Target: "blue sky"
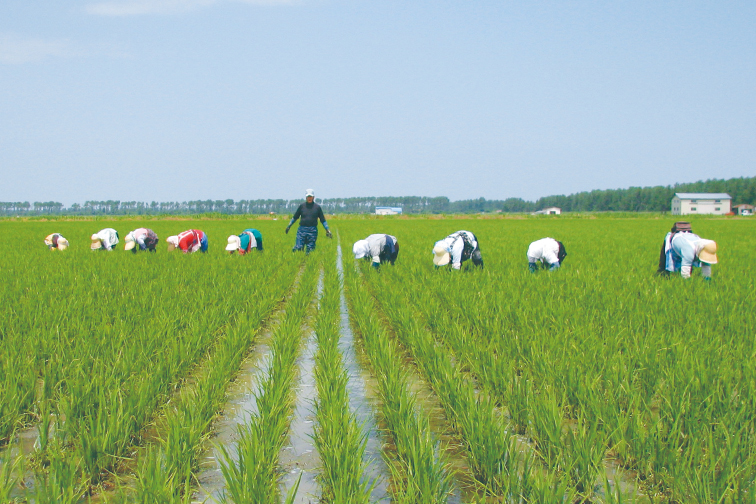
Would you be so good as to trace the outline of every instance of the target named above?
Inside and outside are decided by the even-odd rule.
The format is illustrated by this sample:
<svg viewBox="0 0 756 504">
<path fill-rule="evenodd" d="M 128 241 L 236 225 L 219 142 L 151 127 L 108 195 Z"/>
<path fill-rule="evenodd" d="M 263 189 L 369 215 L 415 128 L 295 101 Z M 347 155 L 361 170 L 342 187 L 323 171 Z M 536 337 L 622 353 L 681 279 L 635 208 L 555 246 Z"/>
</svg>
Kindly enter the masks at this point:
<svg viewBox="0 0 756 504">
<path fill-rule="evenodd" d="M 532 1 L 149 0 L 70 1 L 6 0 L 0 4 L 0 201 L 60 201 L 67 204 L 89 200 L 153 201 L 215 199 L 299 198 L 312 186 L 318 198 L 399 195 L 536 199 L 551 194 L 756 175 L 756 2 Z"/>
</svg>

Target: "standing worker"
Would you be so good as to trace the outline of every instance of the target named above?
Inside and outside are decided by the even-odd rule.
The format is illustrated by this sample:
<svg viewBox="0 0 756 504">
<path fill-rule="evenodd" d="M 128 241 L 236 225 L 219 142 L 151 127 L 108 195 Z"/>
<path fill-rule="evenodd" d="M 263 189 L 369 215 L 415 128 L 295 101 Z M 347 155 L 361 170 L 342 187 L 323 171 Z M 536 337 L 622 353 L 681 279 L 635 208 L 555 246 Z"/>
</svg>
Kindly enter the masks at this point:
<svg viewBox="0 0 756 504">
<path fill-rule="evenodd" d="M 308 255 L 310 251 L 315 250 L 318 232 L 317 223 L 319 219 L 325 229 L 327 238 L 333 238 L 320 205 L 314 202 L 314 193 L 313 189 L 307 189 L 306 194 L 306 202 L 301 204 L 296 211 L 285 231 L 288 234 L 290 227 L 301 217 L 300 223 L 297 232 L 296 242 L 293 251 L 299 251 L 305 248 Z"/>
<path fill-rule="evenodd" d="M 255 229 L 246 229 L 239 235 L 233 235 L 229 236 L 226 250 L 232 254 L 238 250 L 239 254 L 243 255 L 252 251 L 252 250 L 263 251 L 263 241 L 261 233 Z"/>
<path fill-rule="evenodd" d="M 138 250 L 156 252 L 156 247 L 159 241 L 157 235 L 153 230 L 146 228 L 139 228 L 128 233 L 125 239 L 125 246 L 124 250 L 128 251 L 131 250 L 134 254 Z"/>
<path fill-rule="evenodd" d="M 462 262 L 472 258 L 473 265 L 483 268 L 483 261 L 478 241 L 476 237 L 471 231 L 460 230 L 435 243 L 433 250 L 434 257 L 433 262 L 436 267 L 445 266 L 451 262 L 453 269 L 460 270 Z"/>
<path fill-rule="evenodd" d="M 386 234 L 372 234 L 365 239 L 355 242 L 353 246 L 353 252 L 355 259 L 359 259 L 363 258 L 368 259 L 372 258 L 372 267 L 378 269 L 383 262 L 388 262 L 393 266 L 398 255 L 399 247 L 396 237 Z"/>
<path fill-rule="evenodd" d="M 538 269 L 539 263 L 542 268 L 548 267 L 551 272 L 559 267 L 566 257 L 567 253 L 563 243 L 552 238 L 547 237 L 533 242 L 529 245 L 527 252 L 528 265 L 530 272 L 534 272 Z"/>
<path fill-rule="evenodd" d="M 65 250 L 69 245 L 68 240 L 58 233 L 54 233 L 47 236 L 44 241 L 47 246 L 49 250 Z"/>
<path fill-rule="evenodd" d="M 101 250 L 112 251 L 119 242 L 119 236 L 117 230 L 110 228 L 106 228 L 99 231 L 98 233 L 91 235 L 91 250 Z"/>
<path fill-rule="evenodd" d="M 690 278 L 692 267 L 700 267 L 702 276 L 707 280 L 711 280 L 711 265 L 717 264 L 717 245 L 714 241 L 701 238 L 691 231 L 675 232 L 674 229 L 665 236 L 665 247 L 666 271 L 670 273 L 679 271 L 684 279 Z"/>
<path fill-rule="evenodd" d="M 183 232 L 178 235 L 168 237 L 166 240 L 168 244 L 168 252 L 178 248 L 185 253 L 193 253 L 199 251 L 205 253 L 208 249 L 208 241 L 206 233 L 200 230 L 191 229 Z"/>
</svg>

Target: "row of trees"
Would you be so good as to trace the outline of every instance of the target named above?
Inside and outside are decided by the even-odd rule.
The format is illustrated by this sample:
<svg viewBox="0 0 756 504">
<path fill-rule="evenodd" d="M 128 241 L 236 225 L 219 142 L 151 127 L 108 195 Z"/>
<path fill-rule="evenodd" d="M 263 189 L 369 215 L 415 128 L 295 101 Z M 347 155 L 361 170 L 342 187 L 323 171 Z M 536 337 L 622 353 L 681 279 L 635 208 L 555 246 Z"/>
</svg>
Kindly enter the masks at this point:
<svg viewBox="0 0 756 504">
<path fill-rule="evenodd" d="M 418 214 L 505 212 L 532 212 L 546 207 L 557 206 L 568 212 L 587 211 L 662 212 L 669 211 L 674 192 L 725 192 L 732 196 L 734 204 L 744 203 L 756 204 L 756 177 L 742 177 L 725 180 L 716 179 L 676 185 L 583 192 L 567 195 L 548 196 L 531 202 L 518 198 L 499 200 L 476 199 L 451 201 L 446 197 L 366 197 L 326 199 L 319 201 L 325 212 L 330 214 L 349 213 L 373 213 L 376 206 L 402 207 L 404 213 Z M 67 208 L 58 202 L 0 202 L 0 215 L 164 215 L 177 215 L 211 213 L 230 214 L 292 214 L 303 200 L 265 199 L 235 201 L 231 199 L 221 200 L 201 200 L 178 202 L 147 202 L 109 200 L 105 201 L 87 201 L 82 205 L 76 203 Z"/>
</svg>

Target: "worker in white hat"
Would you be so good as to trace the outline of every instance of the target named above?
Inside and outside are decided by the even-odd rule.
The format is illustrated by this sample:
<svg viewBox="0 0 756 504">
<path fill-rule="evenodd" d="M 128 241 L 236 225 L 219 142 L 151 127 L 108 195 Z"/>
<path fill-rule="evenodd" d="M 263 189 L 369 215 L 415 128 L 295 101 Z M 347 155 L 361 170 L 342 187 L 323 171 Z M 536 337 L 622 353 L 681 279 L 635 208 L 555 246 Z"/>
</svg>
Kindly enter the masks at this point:
<svg viewBox="0 0 756 504">
<path fill-rule="evenodd" d="M 119 242 L 119 236 L 117 231 L 112 228 L 105 228 L 96 233 L 91 236 L 91 250 L 101 250 L 112 251 Z"/>
<path fill-rule="evenodd" d="M 200 230 L 191 229 L 183 232 L 178 235 L 171 236 L 166 239 L 169 252 L 178 249 L 185 253 L 193 253 L 199 251 L 205 253 L 208 249 L 208 241 L 206 233 Z"/>
<path fill-rule="evenodd" d="M 156 248 L 159 241 L 157 234 L 153 230 L 146 228 L 139 228 L 130 232 L 129 232 L 125 238 L 125 245 L 124 250 L 128 251 L 131 250 L 134 254 L 138 250 L 156 252 Z"/>
<path fill-rule="evenodd" d="M 372 234 L 365 239 L 355 242 L 353 246 L 353 252 L 355 259 L 372 259 L 372 267 L 378 269 L 381 263 L 388 262 L 393 266 L 398 256 L 399 246 L 396 237 L 388 234 Z"/>
<path fill-rule="evenodd" d="M 552 271 L 560 267 L 567 255 L 567 253 L 563 243 L 552 238 L 547 237 L 533 242 L 528 246 L 527 255 L 528 265 L 530 272 L 535 272 L 539 267 L 546 268 Z"/>
<path fill-rule="evenodd" d="M 232 254 L 237 251 L 238 251 L 241 256 L 252 251 L 252 250 L 263 251 L 263 241 L 261 233 L 256 229 L 249 228 L 244 230 L 240 235 L 233 235 L 229 236 L 227 245 L 225 249 Z"/>
<path fill-rule="evenodd" d="M 433 262 L 436 267 L 444 266 L 451 264 L 453 269 L 459 270 L 464 261 L 471 259 L 474 265 L 481 268 L 483 267 L 483 262 L 478 240 L 472 232 L 460 230 L 435 243 L 433 250 Z"/>
<path fill-rule="evenodd" d="M 58 250 L 62 251 L 68 248 L 69 244 L 68 240 L 58 233 L 54 233 L 47 236 L 44 241 L 50 251 Z"/>
<path fill-rule="evenodd" d="M 320 205 L 314 202 L 314 193 L 313 189 L 306 189 L 306 201 L 299 206 L 285 230 L 287 234 L 294 223 L 301 218 L 293 251 L 300 251 L 304 249 L 307 253 L 315 249 L 318 232 L 317 224 L 319 219 L 326 231 L 326 237 L 333 238 Z"/>
<path fill-rule="evenodd" d="M 691 232 L 674 233 L 670 232 L 665 237 L 666 271 L 671 273 L 679 271 L 684 279 L 690 278 L 693 267 L 700 267 L 702 276 L 707 280 L 711 280 L 711 265 L 717 264 L 717 245 L 714 241 L 702 238 Z"/>
</svg>

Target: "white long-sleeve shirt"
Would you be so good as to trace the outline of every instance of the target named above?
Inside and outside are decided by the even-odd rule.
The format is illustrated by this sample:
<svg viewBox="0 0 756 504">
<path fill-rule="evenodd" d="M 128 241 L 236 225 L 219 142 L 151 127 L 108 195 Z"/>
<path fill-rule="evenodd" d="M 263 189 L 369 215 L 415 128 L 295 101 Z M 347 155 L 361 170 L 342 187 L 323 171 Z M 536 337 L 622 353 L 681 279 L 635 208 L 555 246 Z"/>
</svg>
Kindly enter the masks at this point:
<svg viewBox="0 0 756 504">
<path fill-rule="evenodd" d="M 105 228 L 95 234 L 101 241 L 103 250 L 112 250 L 113 248 L 119 241 L 116 230 L 111 228 Z"/>
<path fill-rule="evenodd" d="M 461 234 L 465 234 L 472 245 L 473 249 L 477 249 L 478 245 L 474 235 L 472 232 L 461 230 L 450 235 L 434 244 L 434 248 L 438 246 L 442 246 L 450 253 L 451 257 L 450 261 L 453 268 L 459 270 L 461 267 L 463 253 L 465 244 Z"/>
<path fill-rule="evenodd" d="M 372 262 L 380 264 L 380 256 L 386 244 L 386 238 L 387 236 L 391 238 L 396 245 L 397 241 L 395 236 L 383 234 L 373 234 L 362 240 L 360 240 L 353 245 L 353 252 L 357 260 L 368 256 L 372 258 Z"/>
<path fill-rule="evenodd" d="M 549 263 L 547 264 L 552 265 L 559 262 L 558 256 L 559 248 L 559 244 L 557 240 L 548 237 L 532 242 L 529 246 L 527 252 L 528 263 L 535 263 L 539 261 Z"/>
</svg>

